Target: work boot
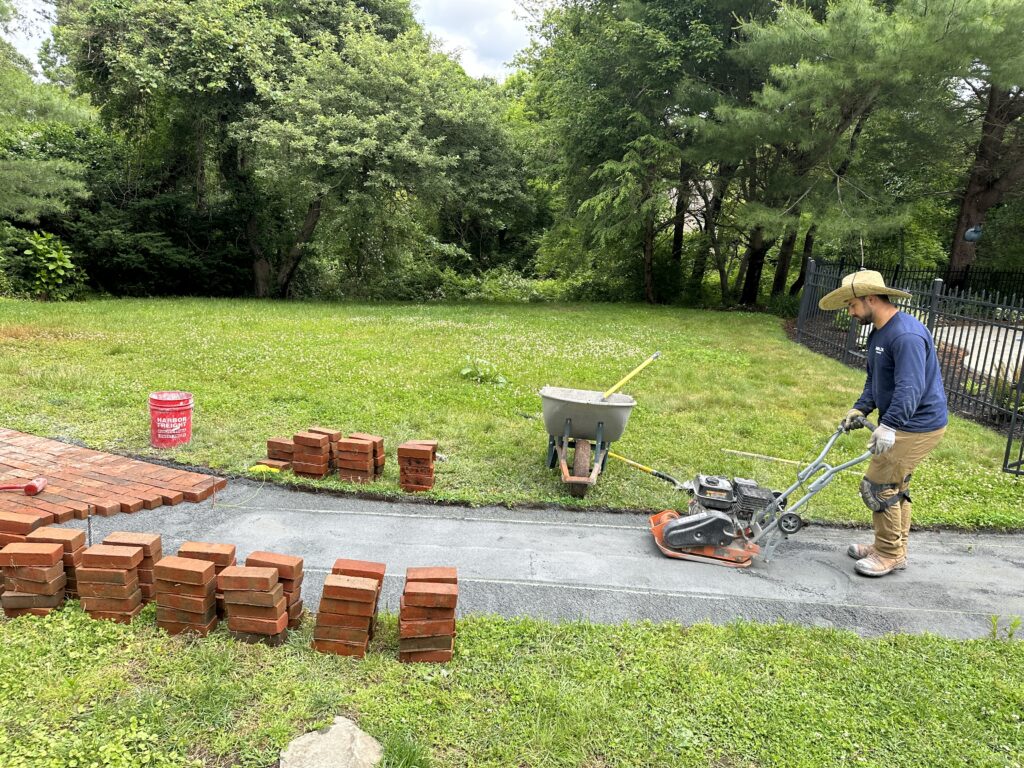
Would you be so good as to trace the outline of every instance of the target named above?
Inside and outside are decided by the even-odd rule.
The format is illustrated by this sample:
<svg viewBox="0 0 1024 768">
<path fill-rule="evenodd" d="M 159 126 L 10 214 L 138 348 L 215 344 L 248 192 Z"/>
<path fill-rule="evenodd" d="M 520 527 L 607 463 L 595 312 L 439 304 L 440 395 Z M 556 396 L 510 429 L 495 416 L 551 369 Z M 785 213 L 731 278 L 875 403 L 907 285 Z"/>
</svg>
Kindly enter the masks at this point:
<svg viewBox="0 0 1024 768">
<path fill-rule="evenodd" d="M 851 544 L 848 548 L 847 553 L 850 557 L 856 560 L 860 560 L 875 554 L 875 549 L 873 544 Z M 898 563 L 892 570 L 904 570 L 906 567 L 906 556 L 898 558 Z"/>
<path fill-rule="evenodd" d="M 906 558 L 898 557 L 892 558 L 882 555 L 874 550 L 870 555 L 858 560 L 855 564 L 854 568 L 857 573 L 865 576 L 874 577 L 878 577 L 886 575 L 890 573 L 894 570 L 901 570 L 906 568 Z"/>
</svg>

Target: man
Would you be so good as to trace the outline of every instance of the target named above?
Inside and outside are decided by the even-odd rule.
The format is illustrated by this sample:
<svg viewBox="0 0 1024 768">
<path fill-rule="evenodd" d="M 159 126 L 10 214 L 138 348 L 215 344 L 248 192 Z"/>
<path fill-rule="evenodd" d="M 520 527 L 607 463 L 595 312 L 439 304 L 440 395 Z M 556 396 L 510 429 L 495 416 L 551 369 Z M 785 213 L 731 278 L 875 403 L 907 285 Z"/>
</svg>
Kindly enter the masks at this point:
<svg viewBox="0 0 1024 768">
<path fill-rule="evenodd" d="M 867 341 L 867 378 L 861 396 L 844 418 L 841 426 L 848 430 L 860 427 L 859 420 L 878 408 L 878 424 L 867 445 L 874 455 L 861 483 L 861 496 L 873 514 L 874 544 L 851 544 L 847 553 L 856 560 L 855 571 L 861 575 L 877 577 L 906 568 L 908 539 L 911 517 L 909 486 L 913 470 L 940 442 L 948 421 L 947 405 L 933 339 L 926 327 L 913 316 L 900 311 L 891 301 L 890 297 L 911 298 L 909 293 L 885 286 L 881 273 L 863 270 L 844 277 L 841 286 L 821 299 L 818 306 L 824 310 L 846 309 L 863 325 L 874 325 Z"/>
</svg>

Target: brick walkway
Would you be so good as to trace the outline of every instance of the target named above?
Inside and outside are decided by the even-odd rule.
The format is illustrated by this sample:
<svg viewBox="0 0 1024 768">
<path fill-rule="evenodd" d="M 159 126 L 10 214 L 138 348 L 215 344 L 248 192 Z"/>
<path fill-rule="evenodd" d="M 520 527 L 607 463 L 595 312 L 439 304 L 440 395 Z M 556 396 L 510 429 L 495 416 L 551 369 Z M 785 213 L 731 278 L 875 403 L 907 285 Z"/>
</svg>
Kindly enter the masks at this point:
<svg viewBox="0 0 1024 768">
<path fill-rule="evenodd" d="M 44 518 L 45 523 L 63 523 L 73 518 L 84 519 L 89 513 L 104 516 L 187 502 L 202 502 L 227 485 L 225 479 L 161 466 L 0 428 L 0 485 L 26 482 L 36 477 L 45 477 L 49 485 L 43 493 L 30 497 L 14 492 L 0 492 L 0 511 L 34 514 Z"/>
</svg>

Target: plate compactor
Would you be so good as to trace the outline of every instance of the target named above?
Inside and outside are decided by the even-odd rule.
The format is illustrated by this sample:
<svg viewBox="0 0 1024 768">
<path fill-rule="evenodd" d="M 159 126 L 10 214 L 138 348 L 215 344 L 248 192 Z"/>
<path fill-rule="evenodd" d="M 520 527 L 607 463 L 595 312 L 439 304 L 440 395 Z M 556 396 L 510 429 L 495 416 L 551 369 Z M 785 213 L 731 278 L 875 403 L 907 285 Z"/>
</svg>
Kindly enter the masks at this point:
<svg viewBox="0 0 1024 768">
<path fill-rule="evenodd" d="M 752 480 L 699 474 L 694 480 L 681 484 L 692 495 L 686 513 L 668 510 L 650 517 L 650 527 L 657 546 L 664 555 L 673 558 L 705 562 L 736 568 L 748 567 L 759 554 L 766 563 L 770 560 L 779 542 L 798 532 L 805 524 L 798 512 L 838 474 L 870 458 L 872 454 L 868 451 L 853 459 L 837 466 L 829 465 L 824 459 L 845 430 L 841 425 L 831 436 L 817 458 L 798 472 L 796 481 L 785 491 L 773 491 Z M 812 476 L 823 473 L 807 487 L 803 496 L 791 503 L 790 499 Z M 861 425 L 873 431 L 874 425 L 861 418 Z"/>
</svg>

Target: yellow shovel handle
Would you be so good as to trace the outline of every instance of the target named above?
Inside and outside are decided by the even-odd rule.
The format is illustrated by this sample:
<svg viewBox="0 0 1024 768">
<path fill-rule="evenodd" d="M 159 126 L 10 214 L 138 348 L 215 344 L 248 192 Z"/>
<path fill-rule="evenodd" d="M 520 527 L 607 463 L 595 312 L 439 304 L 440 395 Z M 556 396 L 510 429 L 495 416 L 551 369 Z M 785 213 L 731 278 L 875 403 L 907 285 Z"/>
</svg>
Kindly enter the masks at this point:
<svg viewBox="0 0 1024 768">
<path fill-rule="evenodd" d="M 650 364 L 660 357 L 660 350 L 652 355 L 615 385 L 604 393 L 601 399 L 605 400 L 617 391 Z"/>
</svg>

